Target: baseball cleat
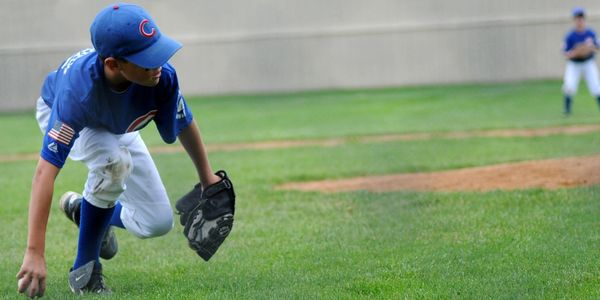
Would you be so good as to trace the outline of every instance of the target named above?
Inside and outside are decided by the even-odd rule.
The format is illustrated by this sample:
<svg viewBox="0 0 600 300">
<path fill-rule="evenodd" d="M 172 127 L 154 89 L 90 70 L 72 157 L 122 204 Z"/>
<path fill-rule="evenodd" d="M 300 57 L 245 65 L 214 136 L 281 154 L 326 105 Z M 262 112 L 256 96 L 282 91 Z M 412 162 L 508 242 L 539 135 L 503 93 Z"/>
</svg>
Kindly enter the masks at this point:
<svg viewBox="0 0 600 300">
<path fill-rule="evenodd" d="M 117 254 L 118 250 L 118 245 L 116 236 L 113 230 L 112 226 L 109 226 L 106 231 L 104 235 L 102 240 L 101 245 L 99 256 L 104 259 L 108 260 L 112 258 Z"/>
<path fill-rule="evenodd" d="M 96 266 L 95 261 L 91 261 L 75 270 L 71 270 L 69 274 L 69 286 L 72 292 L 78 295 L 81 295 L 85 293 L 108 295 L 113 292 L 105 285 L 101 265 Z"/>
<path fill-rule="evenodd" d="M 80 221 L 80 216 L 81 202 L 83 198 L 82 195 L 71 191 L 70 191 L 63 194 L 60 198 L 60 207 L 67 217 L 70 220 L 79 227 Z M 114 257 L 118 251 L 118 243 L 114 232 L 111 225 L 109 226 L 104 235 L 102 241 L 100 251 L 100 257 L 104 259 L 108 260 Z"/>
</svg>

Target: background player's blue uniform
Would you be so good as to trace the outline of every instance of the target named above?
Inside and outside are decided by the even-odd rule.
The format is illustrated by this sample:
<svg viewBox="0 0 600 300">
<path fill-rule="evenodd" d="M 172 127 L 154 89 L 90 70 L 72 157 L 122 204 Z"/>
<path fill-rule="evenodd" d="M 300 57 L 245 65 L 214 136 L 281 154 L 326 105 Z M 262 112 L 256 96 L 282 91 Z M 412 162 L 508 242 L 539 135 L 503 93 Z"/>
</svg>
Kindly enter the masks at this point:
<svg viewBox="0 0 600 300">
<path fill-rule="evenodd" d="M 565 44 L 564 51 L 566 52 L 574 49 L 578 44 L 584 44 L 589 41 L 593 43 L 597 48 L 598 46 L 595 33 L 591 28 L 586 28 L 585 32 L 578 32 L 575 30 L 570 31 L 565 38 Z M 581 62 L 585 61 L 594 57 L 594 51 L 588 57 L 580 58 L 572 58 L 569 60 L 576 62 Z"/>
<path fill-rule="evenodd" d="M 570 115 L 573 98 L 576 94 L 581 76 L 584 75 L 590 94 L 597 98 L 600 105 L 600 85 L 599 74 L 594 57 L 594 51 L 580 57 L 575 57 L 573 50 L 579 46 L 586 46 L 592 49 L 598 48 L 598 44 L 595 33 L 592 29 L 585 27 L 584 14 L 584 10 L 576 7 L 573 11 L 573 16 L 576 27 L 565 36 L 563 50 L 568 59 L 564 75 L 563 85 L 564 101 L 564 115 Z"/>
</svg>

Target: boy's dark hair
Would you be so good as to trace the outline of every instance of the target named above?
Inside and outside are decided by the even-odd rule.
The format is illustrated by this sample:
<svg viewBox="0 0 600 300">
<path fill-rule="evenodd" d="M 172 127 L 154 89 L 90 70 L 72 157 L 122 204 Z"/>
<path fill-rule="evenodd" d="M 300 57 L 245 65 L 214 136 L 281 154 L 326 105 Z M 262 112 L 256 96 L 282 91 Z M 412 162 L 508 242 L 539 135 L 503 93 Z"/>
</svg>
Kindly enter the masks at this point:
<svg viewBox="0 0 600 300">
<path fill-rule="evenodd" d="M 108 58 L 108 56 L 104 56 L 99 54 L 98 57 L 99 60 L 103 63 L 106 58 Z M 121 62 L 127 63 L 128 61 L 122 58 L 115 57 L 113 57 L 117 60 Z"/>
</svg>

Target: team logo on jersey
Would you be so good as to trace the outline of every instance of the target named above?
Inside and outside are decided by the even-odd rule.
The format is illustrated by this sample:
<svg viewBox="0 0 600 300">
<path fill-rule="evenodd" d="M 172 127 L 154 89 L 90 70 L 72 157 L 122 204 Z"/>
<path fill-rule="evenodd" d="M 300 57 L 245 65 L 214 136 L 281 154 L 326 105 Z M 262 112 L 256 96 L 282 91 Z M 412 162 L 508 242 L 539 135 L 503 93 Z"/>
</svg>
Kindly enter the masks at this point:
<svg viewBox="0 0 600 300">
<path fill-rule="evenodd" d="M 57 153 L 58 152 L 57 145 L 55 142 L 51 142 L 53 143 L 50 143 L 47 147 L 49 150 L 55 153 Z"/>
<path fill-rule="evenodd" d="M 139 29 L 140 33 L 145 37 L 150 38 L 154 36 L 157 32 L 156 28 L 152 27 L 151 31 L 149 32 L 146 31 L 145 26 L 147 24 L 150 22 L 148 19 L 144 19 L 140 22 Z"/>
<path fill-rule="evenodd" d="M 176 117 L 176 119 L 182 119 L 186 118 L 185 105 L 185 103 L 182 95 L 179 92 L 178 99 L 178 107 Z"/>
<path fill-rule="evenodd" d="M 57 120 L 54 124 L 52 128 L 48 133 L 49 138 L 50 137 L 56 141 L 61 143 L 65 145 L 69 145 L 74 135 L 74 130 L 69 126 L 67 124 Z"/>
<path fill-rule="evenodd" d="M 152 110 L 147 113 L 135 119 L 129 126 L 126 131 L 127 132 L 131 132 L 139 130 L 146 126 L 155 116 L 157 114 L 157 110 Z"/>
</svg>

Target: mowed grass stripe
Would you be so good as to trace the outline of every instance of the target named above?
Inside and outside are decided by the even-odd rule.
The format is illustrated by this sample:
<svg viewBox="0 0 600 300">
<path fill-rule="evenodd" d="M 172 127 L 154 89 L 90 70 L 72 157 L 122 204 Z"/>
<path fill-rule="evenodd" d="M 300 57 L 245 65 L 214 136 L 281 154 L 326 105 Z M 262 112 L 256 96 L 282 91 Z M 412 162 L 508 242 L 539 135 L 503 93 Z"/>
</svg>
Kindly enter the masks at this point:
<svg viewBox="0 0 600 300">
<path fill-rule="evenodd" d="M 516 129 L 480 130 L 445 132 L 438 132 L 376 135 L 332 138 L 300 140 L 291 140 L 269 141 L 246 143 L 223 143 L 207 144 L 208 151 L 214 152 L 248 150 L 263 150 L 287 148 L 308 147 L 329 147 L 338 146 L 350 143 L 375 143 L 399 141 L 413 141 L 435 139 L 462 139 L 482 137 L 494 138 L 503 137 L 541 137 L 555 135 L 577 135 L 600 131 L 600 125 L 576 125 L 572 126 L 560 126 L 541 128 Z M 0 162 L 22 161 L 29 160 L 37 160 L 39 156 L 36 152 L 27 154 L 14 154 L 0 155 Z M 151 153 L 155 154 L 172 153 L 180 153 L 185 151 L 179 144 L 175 145 L 154 146 L 149 148 Z"/>
</svg>

